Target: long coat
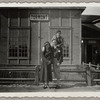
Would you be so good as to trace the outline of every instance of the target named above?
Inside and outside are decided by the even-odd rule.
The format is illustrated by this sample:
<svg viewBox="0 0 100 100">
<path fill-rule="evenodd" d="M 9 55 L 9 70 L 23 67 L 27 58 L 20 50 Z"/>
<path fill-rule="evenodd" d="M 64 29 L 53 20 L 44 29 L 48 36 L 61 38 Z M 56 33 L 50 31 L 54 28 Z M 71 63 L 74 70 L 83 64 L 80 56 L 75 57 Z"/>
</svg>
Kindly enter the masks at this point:
<svg viewBox="0 0 100 100">
<path fill-rule="evenodd" d="M 45 52 L 42 52 L 42 59 L 41 66 L 40 77 L 40 81 L 43 82 L 47 82 L 52 81 L 52 73 L 51 66 L 53 55 L 51 50 L 47 52 L 43 51 Z"/>
<path fill-rule="evenodd" d="M 55 34 L 52 39 L 52 40 L 56 40 L 57 44 L 56 43 L 57 49 L 54 51 L 57 55 L 57 59 L 61 65 L 62 61 L 63 63 L 63 50 L 64 42 L 64 38 L 60 36 L 58 39 Z M 58 52 L 59 51 L 61 52 Z M 54 53 L 54 55 L 55 55 L 55 54 Z"/>
</svg>

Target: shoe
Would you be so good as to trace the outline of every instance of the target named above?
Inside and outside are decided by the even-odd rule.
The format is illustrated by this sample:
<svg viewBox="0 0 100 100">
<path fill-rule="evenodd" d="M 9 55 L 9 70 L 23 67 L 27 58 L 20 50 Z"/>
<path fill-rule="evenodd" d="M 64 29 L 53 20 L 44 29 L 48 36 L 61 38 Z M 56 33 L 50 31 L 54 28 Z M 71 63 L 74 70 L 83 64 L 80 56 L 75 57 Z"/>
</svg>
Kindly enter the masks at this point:
<svg viewBox="0 0 100 100">
<path fill-rule="evenodd" d="M 43 86 L 44 89 L 48 88 L 46 87 L 48 86 Z"/>
<path fill-rule="evenodd" d="M 60 86 L 58 85 L 56 85 L 55 89 L 60 89 Z"/>
</svg>

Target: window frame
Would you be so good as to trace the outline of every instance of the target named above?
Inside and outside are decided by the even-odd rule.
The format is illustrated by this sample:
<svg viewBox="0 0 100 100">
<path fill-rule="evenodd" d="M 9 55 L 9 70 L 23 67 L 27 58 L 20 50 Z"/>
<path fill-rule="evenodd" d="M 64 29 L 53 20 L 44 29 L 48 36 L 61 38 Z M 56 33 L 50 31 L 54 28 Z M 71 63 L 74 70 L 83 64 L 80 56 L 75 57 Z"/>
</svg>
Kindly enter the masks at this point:
<svg viewBox="0 0 100 100">
<path fill-rule="evenodd" d="M 8 51 L 7 49 L 8 55 L 8 59 L 29 59 L 30 57 L 30 26 L 25 27 L 27 26 L 23 27 L 17 27 L 13 26 L 15 27 L 7 27 L 9 28 L 8 39 Z M 20 29 L 27 30 L 29 30 L 28 38 L 27 51 L 27 57 L 20 57 L 19 54 L 19 47 L 18 50 L 18 56 L 16 57 L 10 57 L 9 54 L 9 48 L 10 44 L 9 46 L 9 40 L 10 30 L 14 30 L 12 29 L 18 30 L 18 35 L 20 30 Z M 19 44 L 19 43 L 18 42 L 18 44 Z M 17 44 L 17 46 L 18 46 L 18 45 Z"/>
</svg>

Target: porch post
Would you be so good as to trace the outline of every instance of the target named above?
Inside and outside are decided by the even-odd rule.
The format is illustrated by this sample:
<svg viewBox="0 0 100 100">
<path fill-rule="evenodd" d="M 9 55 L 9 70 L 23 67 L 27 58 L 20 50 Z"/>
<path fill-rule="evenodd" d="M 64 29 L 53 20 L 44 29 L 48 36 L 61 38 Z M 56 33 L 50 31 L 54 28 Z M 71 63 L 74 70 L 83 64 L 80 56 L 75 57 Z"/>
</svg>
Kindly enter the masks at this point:
<svg viewBox="0 0 100 100">
<path fill-rule="evenodd" d="M 86 71 L 87 81 L 87 85 L 89 86 L 93 85 L 91 83 L 91 69 L 90 71 L 91 67 L 91 63 L 89 61 L 89 66 L 88 66 Z"/>
</svg>

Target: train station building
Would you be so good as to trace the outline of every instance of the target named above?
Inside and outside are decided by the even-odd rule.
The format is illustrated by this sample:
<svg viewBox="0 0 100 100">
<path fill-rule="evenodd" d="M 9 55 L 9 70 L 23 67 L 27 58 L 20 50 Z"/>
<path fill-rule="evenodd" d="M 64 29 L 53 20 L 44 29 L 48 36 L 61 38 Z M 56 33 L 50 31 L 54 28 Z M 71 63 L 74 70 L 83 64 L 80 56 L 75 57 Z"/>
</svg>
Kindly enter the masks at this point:
<svg viewBox="0 0 100 100">
<path fill-rule="evenodd" d="M 51 6 L 53 7 L 47 6 L 41 6 L 33 7 L 35 6 L 29 7 L 1 7 L 0 10 L 0 63 L 2 67 L 9 66 L 10 66 L 12 71 L 14 67 L 15 68 L 18 67 L 17 71 L 21 69 L 23 65 L 26 69 L 26 66 L 35 66 L 40 65 L 41 61 L 41 49 L 46 41 L 52 42 L 51 41 L 52 38 L 55 34 L 57 30 L 60 30 L 62 34 L 61 34 L 64 39 L 64 43 L 63 56 L 64 56 L 62 66 L 71 66 L 75 65 L 75 68 L 78 64 L 80 66 L 83 62 L 88 63 L 90 62 L 95 64 L 100 63 L 94 58 L 96 51 L 97 53 L 100 49 L 100 37 L 99 20 L 98 20 L 100 16 L 83 16 L 82 13 L 85 9 L 86 7 L 79 6 L 75 7 L 71 7 L 65 6 L 60 6 L 62 7 L 56 6 Z M 21 74 L 19 75 L 17 72 L 13 72 L 7 69 L 6 76 L 1 74 L 0 72 L 0 77 L 3 78 L 7 77 L 7 78 L 11 77 L 15 78 L 15 77 L 19 78 L 20 76 L 21 75 L 21 77 L 24 75 L 25 79 L 27 77 L 33 77 L 33 73 L 24 72 L 23 71 L 23 75 Z M 36 3 L 32 2 L 35 4 L 37 4 Z M 37 1 L 38 4 L 38 0 Z"/>
</svg>

